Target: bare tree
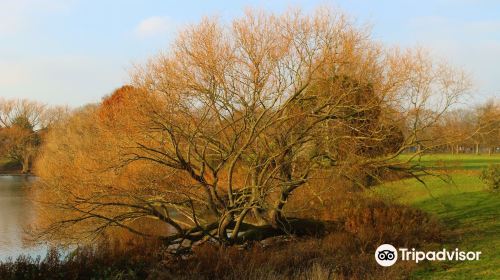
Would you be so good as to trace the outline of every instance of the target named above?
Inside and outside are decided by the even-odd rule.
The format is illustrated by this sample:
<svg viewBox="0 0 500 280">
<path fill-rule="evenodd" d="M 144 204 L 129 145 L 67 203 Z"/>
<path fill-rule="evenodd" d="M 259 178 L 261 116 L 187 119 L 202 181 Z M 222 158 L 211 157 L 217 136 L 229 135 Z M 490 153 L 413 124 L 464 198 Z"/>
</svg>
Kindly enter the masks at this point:
<svg viewBox="0 0 500 280">
<path fill-rule="evenodd" d="M 294 193 L 315 178 L 338 175 L 366 187 L 366 177 L 376 178 L 375 170 L 401 170 L 412 172 L 397 156 L 415 145 L 423 146 L 417 154 L 427 149 L 421 132 L 436 123 L 469 87 L 466 76 L 446 65 L 434 63 L 422 50 L 402 51 L 385 48 L 371 40 L 367 31 L 355 27 L 342 14 L 326 11 L 307 16 L 295 11 L 279 15 L 251 11 L 227 27 L 215 20 L 207 19 L 183 31 L 168 53 L 157 56 L 133 75 L 134 85 L 119 90 L 97 107 L 87 108 L 71 118 L 52 133 L 39 163 L 45 193 L 50 193 L 48 200 L 55 211 L 44 234 L 80 233 L 84 236 L 93 236 L 111 227 L 118 227 L 146 237 L 154 234 L 143 227 L 146 220 L 169 226 L 169 230 L 155 235 L 173 245 L 212 239 L 227 244 L 266 237 L 263 228 L 271 235 L 297 231 L 297 220 L 287 216 L 287 202 Z M 66 176 L 58 173 L 60 169 L 72 170 Z"/>
<path fill-rule="evenodd" d="M 494 148 L 500 147 L 500 104 L 493 99 L 486 101 L 486 103 L 481 105 L 474 108 L 475 121 L 475 125 L 477 132 L 474 136 L 475 148 L 475 153 L 478 154 L 480 149 L 480 145 L 482 145 L 488 149 L 488 153 L 491 154 Z"/>
<path fill-rule="evenodd" d="M 32 161 L 41 143 L 41 135 L 50 124 L 62 112 L 62 108 L 49 108 L 45 105 L 40 103 L 26 100 L 12 100 L 0 99 L 0 153 L 4 156 L 16 161 L 22 164 L 22 172 L 26 173 L 30 172 Z"/>
<path fill-rule="evenodd" d="M 479 153 L 486 150 L 491 154 L 496 148 L 500 146 L 499 127 L 500 115 L 499 107 L 493 98 L 482 104 L 466 108 L 462 107 L 447 112 L 441 120 L 425 131 L 425 137 L 433 142 L 427 144 L 432 147 L 431 151 L 438 152 L 448 152 L 455 153 L 462 152 Z"/>
</svg>

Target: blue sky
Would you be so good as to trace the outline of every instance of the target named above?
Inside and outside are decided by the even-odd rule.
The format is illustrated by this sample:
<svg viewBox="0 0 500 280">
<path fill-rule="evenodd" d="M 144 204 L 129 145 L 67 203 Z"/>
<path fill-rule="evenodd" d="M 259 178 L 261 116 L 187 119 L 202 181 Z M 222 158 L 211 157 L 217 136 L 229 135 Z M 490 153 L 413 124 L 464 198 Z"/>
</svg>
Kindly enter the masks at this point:
<svg viewBox="0 0 500 280">
<path fill-rule="evenodd" d="M 494 96 L 500 96 L 500 1 L 490 0 L 443 0 L 371 1 L 367 0 L 307 1 L 214 1 L 124 0 L 0 0 L 0 97 L 13 98 L 29 98 L 52 104 L 66 104 L 77 106 L 96 101 L 128 81 L 128 74 L 134 64 L 144 63 L 147 58 L 168 47 L 177 30 L 185 24 L 197 22 L 201 17 L 215 15 L 225 20 L 240 16 L 246 7 L 255 7 L 278 12 L 283 11 L 290 7 L 299 7 L 308 12 L 325 5 L 340 8 L 361 24 L 369 23 L 373 28 L 373 38 L 390 45 L 398 45 L 406 47 L 419 46 L 429 49 L 436 57 L 443 58 L 469 72 L 475 84 L 474 97 L 478 101 Z"/>
</svg>

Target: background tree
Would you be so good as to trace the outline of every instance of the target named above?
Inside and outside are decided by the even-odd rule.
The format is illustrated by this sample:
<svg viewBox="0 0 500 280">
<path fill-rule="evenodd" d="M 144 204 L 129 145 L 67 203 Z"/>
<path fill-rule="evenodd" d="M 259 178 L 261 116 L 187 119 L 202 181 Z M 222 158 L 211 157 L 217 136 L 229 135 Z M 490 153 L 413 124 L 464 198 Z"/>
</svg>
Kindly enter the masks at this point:
<svg viewBox="0 0 500 280">
<path fill-rule="evenodd" d="M 465 75 L 444 64 L 436 64 L 421 50 L 403 51 L 385 48 L 371 40 L 366 30 L 356 28 L 341 14 L 325 10 L 309 16 L 293 11 L 280 15 L 250 12 L 226 27 L 215 20 L 207 19 L 183 31 L 168 53 L 155 58 L 133 75 L 133 85 L 122 88 L 96 106 L 85 108 L 52 130 L 38 165 L 42 181 L 40 191 L 50 206 L 47 227 L 40 234 L 61 237 L 70 232 L 73 238 L 92 237 L 116 226 L 142 236 L 155 236 L 170 244 L 180 245 L 210 239 L 227 244 L 305 229 L 296 225 L 301 221 L 290 217 L 287 203 L 293 194 L 320 178 L 334 178 L 351 181 L 364 188 L 383 171 L 397 170 L 418 176 L 410 166 L 398 161 L 398 155 L 416 145 L 422 146 L 418 153 L 425 151 L 423 132 L 437 123 L 469 87 Z M 166 230 L 150 231 L 144 226 L 148 221 Z M 325 184 L 323 191 L 333 193 Z"/>
<path fill-rule="evenodd" d="M 41 144 L 41 139 L 47 128 L 62 115 L 65 109 L 61 108 L 50 108 L 43 104 L 37 102 L 25 100 L 10 100 L 0 99 L 0 155 L 8 158 L 22 165 L 22 172 L 27 173 L 31 171 L 32 162 Z"/>
<path fill-rule="evenodd" d="M 480 105 L 475 108 L 475 112 L 476 121 L 477 133 L 474 138 L 476 146 L 475 149 L 476 154 L 480 152 L 480 145 L 487 149 L 490 155 L 497 147 L 500 147 L 500 105 L 496 100 L 491 99 L 484 104 Z"/>
<path fill-rule="evenodd" d="M 484 103 L 467 108 L 459 107 L 446 113 L 440 121 L 425 131 L 426 137 L 432 142 L 426 144 L 433 148 L 428 149 L 433 152 L 468 153 L 477 153 L 484 152 L 493 153 L 500 145 L 499 128 L 500 116 L 498 104 L 495 100 L 489 100 Z M 441 134 L 445 137 L 436 137 Z"/>
</svg>

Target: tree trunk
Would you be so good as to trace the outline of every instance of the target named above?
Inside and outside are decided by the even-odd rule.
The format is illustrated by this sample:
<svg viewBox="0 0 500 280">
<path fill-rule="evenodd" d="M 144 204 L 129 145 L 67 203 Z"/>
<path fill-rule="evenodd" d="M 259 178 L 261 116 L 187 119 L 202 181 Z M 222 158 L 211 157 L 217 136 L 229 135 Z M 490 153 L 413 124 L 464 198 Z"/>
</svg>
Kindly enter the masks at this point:
<svg viewBox="0 0 500 280">
<path fill-rule="evenodd" d="M 479 153 L 479 143 L 476 143 L 475 148 L 475 154 L 478 155 Z"/>
<path fill-rule="evenodd" d="M 284 216 L 283 215 L 283 209 L 287 201 L 289 196 L 295 188 L 296 188 L 300 185 L 292 185 L 294 186 L 290 186 L 283 189 L 280 195 L 279 200 L 277 200 L 273 210 L 270 213 L 270 219 L 269 221 L 272 227 L 276 229 L 281 229 L 286 232 L 288 230 L 288 224 Z"/>
<path fill-rule="evenodd" d="M 257 169 L 252 172 L 251 181 L 252 179 L 252 203 L 254 203 L 259 200 L 260 200 L 260 196 L 258 187 L 257 186 L 259 183 L 258 179 L 258 175 L 260 171 L 260 168 L 255 168 Z M 253 209 L 252 207 L 252 213 L 256 220 L 258 225 L 263 225 L 267 224 L 267 222 L 262 212 L 258 207 L 254 207 Z"/>
<path fill-rule="evenodd" d="M 250 209 L 248 208 L 244 210 L 241 213 L 238 218 L 231 234 L 231 240 L 236 240 L 238 237 L 238 233 L 239 235 L 240 228 L 246 216 Z"/>
<path fill-rule="evenodd" d="M 20 171 L 24 174 L 26 174 L 30 172 L 30 167 L 31 161 L 30 163 L 30 158 L 29 156 L 25 156 L 22 161 L 22 171 Z"/>
<path fill-rule="evenodd" d="M 221 242 L 227 244 L 229 241 L 227 231 L 227 229 L 232 222 L 233 221 L 232 217 L 223 215 L 222 217 L 222 221 L 219 222 L 218 232 L 218 236 Z"/>
</svg>

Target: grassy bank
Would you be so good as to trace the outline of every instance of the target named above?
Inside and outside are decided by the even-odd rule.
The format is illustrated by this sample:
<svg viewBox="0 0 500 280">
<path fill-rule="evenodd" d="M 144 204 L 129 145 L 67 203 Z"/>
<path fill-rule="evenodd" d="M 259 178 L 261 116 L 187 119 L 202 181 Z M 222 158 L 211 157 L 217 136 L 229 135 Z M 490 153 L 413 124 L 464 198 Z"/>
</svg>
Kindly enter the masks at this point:
<svg viewBox="0 0 500 280">
<path fill-rule="evenodd" d="M 377 187 L 374 191 L 377 195 L 416 207 L 438 217 L 443 224 L 450 230 L 450 239 L 440 246 L 450 249 L 458 248 L 467 251 L 482 251 L 481 259 L 477 261 L 455 262 L 431 262 L 420 264 L 412 276 L 421 279 L 497 279 L 500 274 L 500 219 L 500 194 L 490 192 L 481 181 L 477 170 L 490 164 L 500 162 L 500 156 L 452 155 L 432 155 L 423 157 L 423 163 L 436 166 L 440 162 L 454 170 L 446 173 L 447 182 L 435 177 L 424 177 L 425 186 L 413 178 L 389 183 Z"/>
</svg>

